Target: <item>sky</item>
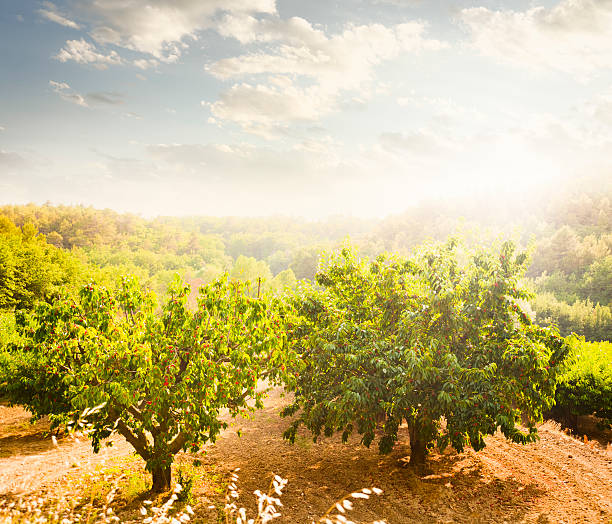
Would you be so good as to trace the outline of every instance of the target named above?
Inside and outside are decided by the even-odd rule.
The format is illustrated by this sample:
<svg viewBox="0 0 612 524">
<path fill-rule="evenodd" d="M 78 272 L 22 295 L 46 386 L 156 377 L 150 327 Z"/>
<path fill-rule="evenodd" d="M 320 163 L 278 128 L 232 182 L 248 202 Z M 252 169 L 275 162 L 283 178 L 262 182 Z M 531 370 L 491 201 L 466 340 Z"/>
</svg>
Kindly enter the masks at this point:
<svg viewBox="0 0 612 524">
<path fill-rule="evenodd" d="M 420 201 L 477 196 L 503 201 L 520 200 L 533 191 L 553 191 L 564 181 L 587 174 L 612 175 L 612 0 L 512 1 L 494 0 L 74 0 L 54 1 L 0 0 L 0 204 L 44 203 L 88 205 L 145 215 L 292 216 L 315 219 L 335 215 L 378 217 L 401 212 Z"/>
</svg>

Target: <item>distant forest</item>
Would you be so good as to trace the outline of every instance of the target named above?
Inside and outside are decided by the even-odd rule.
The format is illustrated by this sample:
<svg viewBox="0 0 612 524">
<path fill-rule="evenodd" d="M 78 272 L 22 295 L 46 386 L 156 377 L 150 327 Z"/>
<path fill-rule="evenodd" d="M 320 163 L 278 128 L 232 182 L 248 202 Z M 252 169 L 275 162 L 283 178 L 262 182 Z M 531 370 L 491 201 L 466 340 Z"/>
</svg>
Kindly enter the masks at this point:
<svg viewBox="0 0 612 524">
<path fill-rule="evenodd" d="M 295 287 L 299 279 L 313 279 L 322 253 L 336 248 L 348 240 L 359 247 L 362 256 L 373 257 L 386 250 L 405 254 L 428 240 L 443 240 L 450 235 L 460 235 L 469 243 L 486 243 L 501 238 L 513 238 L 521 247 L 529 246 L 532 254 L 526 282 L 534 292 L 531 308 L 538 323 L 546 325 L 555 323 L 564 335 L 575 332 L 591 340 L 612 340 L 612 189 L 609 184 L 575 184 L 553 199 L 536 195 L 518 202 L 494 202 L 489 197 L 460 203 L 426 202 L 401 214 L 377 220 L 334 217 L 319 222 L 283 217 L 249 218 L 225 217 L 160 217 L 152 219 L 82 206 L 14 205 L 0 207 L 0 310 L 12 310 L 30 306 L 36 299 L 45 297 L 59 287 L 92 279 L 112 287 L 120 275 L 132 274 L 161 294 L 177 272 L 195 287 L 225 272 L 232 278 L 250 280 L 262 278 L 265 292 L 276 292 Z M 595 187 L 588 193 L 584 187 Z"/>
</svg>

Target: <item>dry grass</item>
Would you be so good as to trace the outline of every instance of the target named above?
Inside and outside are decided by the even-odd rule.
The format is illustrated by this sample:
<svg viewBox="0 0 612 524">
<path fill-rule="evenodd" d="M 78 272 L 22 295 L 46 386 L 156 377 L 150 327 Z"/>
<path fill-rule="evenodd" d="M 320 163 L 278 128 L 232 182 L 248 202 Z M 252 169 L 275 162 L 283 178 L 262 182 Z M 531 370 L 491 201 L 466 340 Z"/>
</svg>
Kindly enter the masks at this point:
<svg viewBox="0 0 612 524">
<path fill-rule="evenodd" d="M 177 483 L 171 494 L 160 495 L 152 499 L 147 499 L 149 485 L 144 481 L 146 473 L 132 461 L 117 461 L 117 463 L 79 477 L 69 477 L 52 492 L 0 500 L 0 523 L 22 524 L 29 523 L 72 524 L 76 523 L 95 524 L 122 522 L 149 524 L 176 524 L 188 522 L 208 522 L 197 509 L 208 501 L 195 501 L 194 506 L 180 503 L 181 499 L 194 499 L 191 493 L 185 494 L 181 485 Z M 280 498 L 288 481 L 275 474 L 266 493 L 256 489 L 254 493 L 257 504 L 257 514 L 251 517 L 247 514 L 247 510 L 239 504 L 238 470 L 231 473 L 226 489 L 225 504 L 222 509 L 209 505 L 206 509 L 216 509 L 216 521 L 222 521 L 226 524 L 265 524 L 281 516 L 283 506 Z M 376 488 L 365 488 L 349 494 L 333 503 L 326 513 L 317 520 L 316 524 L 356 524 L 346 517 L 356 501 L 370 498 L 373 494 L 378 495 L 383 492 Z M 193 475 L 194 480 L 210 480 L 211 477 Z M 385 521 L 376 521 L 372 524 L 383 524 Z M 219 475 L 213 475 L 212 479 L 219 480 Z M 212 488 L 218 492 L 220 485 Z M 200 481 L 198 490 L 203 489 Z"/>
</svg>

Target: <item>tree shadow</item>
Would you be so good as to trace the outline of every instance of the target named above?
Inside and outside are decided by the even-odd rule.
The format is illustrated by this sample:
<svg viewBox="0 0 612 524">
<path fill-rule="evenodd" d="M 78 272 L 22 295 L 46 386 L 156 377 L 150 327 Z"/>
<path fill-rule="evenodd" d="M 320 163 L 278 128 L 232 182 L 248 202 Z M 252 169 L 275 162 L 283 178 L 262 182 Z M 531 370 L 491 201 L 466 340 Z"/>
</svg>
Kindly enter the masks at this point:
<svg viewBox="0 0 612 524">
<path fill-rule="evenodd" d="M 521 522 L 532 508 L 533 502 L 547 493 L 535 483 L 525 483 L 511 476 L 503 477 L 493 475 L 484 471 L 482 465 L 469 454 L 435 454 L 430 457 L 428 463 L 429 473 L 417 478 L 420 489 L 428 494 L 427 501 L 431 508 L 437 511 L 440 519 L 461 522 Z"/>
<path fill-rule="evenodd" d="M 232 448 L 244 446 L 244 454 L 234 455 L 231 462 L 224 463 L 228 470 L 239 466 L 241 500 L 238 504 L 253 508 L 253 490 L 266 490 L 273 472 L 290 481 L 281 499 L 284 505 L 278 523 L 316 521 L 331 506 L 346 495 L 364 488 L 378 487 L 384 491 L 380 497 L 372 495 L 366 500 L 353 500 L 355 509 L 345 516 L 351 520 L 368 522 L 384 519 L 388 522 L 406 523 L 463 522 L 521 522 L 533 510 L 533 502 L 546 493 L 534 483 L 525 483 L 511 477 L 503 478 L 489 474 L 472 453 L 452 454 L 433 453 L 428 459 L 425 473 L 420 474 L 409 468 L 402 467 L 399 461 L 409 453 L 409 446 L 400 442 L 390 455 L 379 455 L 375 446 L 368 449 L 352 438 L 345 445 L 335 436 L 312 444 L 307 447 L 276 440 L 262 427 L 244 435 L 242 442 L 232 441 Z M 223 461 L 223 455 L 214 453 L 218 461 Z"/>
<path fill-rule="evenodd" d="M 23 455 L 24 456 L 35 455 L 49 451 L 55 447 L 52 440 L 49 436 L 49 432 L 43 430 L 32 433 L 4 436 L 6 437 L 0 437 L 0 459 Z"/>
</svg>

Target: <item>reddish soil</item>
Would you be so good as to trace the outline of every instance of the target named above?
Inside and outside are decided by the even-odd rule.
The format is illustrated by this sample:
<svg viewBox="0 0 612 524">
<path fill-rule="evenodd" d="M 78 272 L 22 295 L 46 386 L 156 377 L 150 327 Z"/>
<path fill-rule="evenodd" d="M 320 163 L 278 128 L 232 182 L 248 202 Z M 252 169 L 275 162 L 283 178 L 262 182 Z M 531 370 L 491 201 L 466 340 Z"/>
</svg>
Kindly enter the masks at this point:
<svg viewBox="0 0 612 524">
<path fill-rule="evenodd" d="M 263 409 L 250 420 L 239 419 L 198 457 L 206 469 L 213 465 L 226 473 L 240 466 L 240 504 L 251 508 L 255 489 L 265 490 L 275 473 L 289 480 L 282 498 L 282 517 L 274 522 L 308 523 L 322 515 L 334 501 L 353 491 L 374 486 L 383 489 L 383 495 L 355 502 L 355 508 L 348 516 L 359 523 L 385 519 L 389 523 L 476 523 L 480 522 L 589 523 L 612 523 L 612 445 L 594 441 L 581 441 L 567 435 L 550 421 L 540 427 L 540 442 L 525 446 L 509 443 L 500 435 L 489 436 L 486 449 L 478 453 L 472 451 L 435 453 L 429 458 L 428 471 L 418 474 L 403 466 L 402 459 L 410 453 L 406 429 L 391 455 L 380 456 L 374 446 L 368 449 L 359 444 L 357 437 L 342 445 L 339 436 L 313 443 L 307 431 L 301 431 L 294 446 L 283 440 L 282 433 L 289 423 L 278 416 L 279 409 L 286 402 L 275 389 Z M 87 441 L 77 443 L 64 439 L 54 446 L 43 422 L 33 426 L 27 424 L 27 413 L 20 409 L 0 406 L 0 499 L 22 492 L 30 494 L 53 490 L 68 471 L 72 475 L 84 474 L 105 458 L 130 455 L 129 445 L 119 439 L 101 455 L 93 455 Z M 223 495 L 196 491 L 196 508 L 202 522 L 216 522 L 219 514 L 210 505 L 223 506 Z M 184 454 L 179 462 L 189 462 L 195 456 Z M 243 430 L 239 438 L 236 429 Z"/>
</svg>

